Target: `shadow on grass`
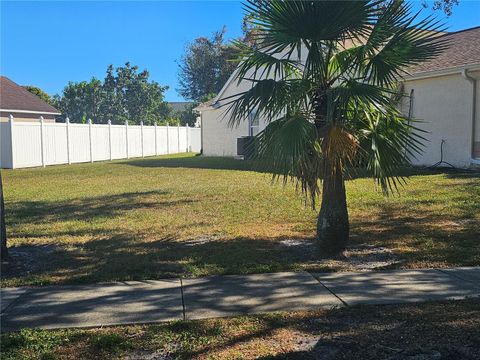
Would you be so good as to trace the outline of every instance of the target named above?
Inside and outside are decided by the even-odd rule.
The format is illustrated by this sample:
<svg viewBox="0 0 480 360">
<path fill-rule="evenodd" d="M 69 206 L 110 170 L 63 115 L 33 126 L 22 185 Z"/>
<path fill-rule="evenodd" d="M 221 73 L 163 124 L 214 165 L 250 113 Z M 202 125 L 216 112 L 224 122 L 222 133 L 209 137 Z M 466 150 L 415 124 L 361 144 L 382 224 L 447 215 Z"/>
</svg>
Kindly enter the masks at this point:
<svg viewBox="0 0 480 360">
<path fill-rule="evenodd" d="M 138 159 L 120 162 L 123 164 L 139 167 L 154 168 L 160 167 L 171 168 L 187 168 L 206 169 L 229 170 L 255 171 L 258 167 L 254 161 L 248 160 L 244 161 L 236 160 L 231 157 L 220 157 L 190 156 L 188 157 L 154 158 L 146 159 Z"/>
<path fill-rule="evenodd" d="M 77 199 L 66 201 L 35 201 L 13 202 L 9 204 L 7 221 L 10 237 L 43 239 L 53 246 L 45 252 L 42 246 L 33 246 L 26 266 L 16 267 L 10 272 L 7 268 L 2 274 L 2 278 L 14 278 L 12 284 L 83 283 L 113 280 L 137 280 L 184 276 L 200 276 L 216 274 L 238 274 L 283 271 L 305 269 L 315 271 L 328 270 L 318 264 L 318 254 L 314 246 L 284 246 L 281 241 L 289 238 L 281 235 L 267 239 L 243 237 L 227 238 L 222 236 L 206 237 L 201 234 L 187 242 L 178 240 L 178 232 L 183 228 L 193 228 L 200 224 L 188 218 L 173 228 L 165 228 L 160 234 L 143 233 L 139 230 L 129 231 L 124 228 L 110 228 L 101 221 L 122 216 L 131 210 L 167 211 L 179 205 L 189 206 L 193 200 L 186 198 L 171 200 L 165 199 L 166 191 L 146 191 Z M 480 211 L 480 195 L 479 176 L 451 174 L 452 177 L 468 177 L 469 181 L 455 186 L 455 198 L 451 202 L 456 204 L 456 210 L 448 215 L 436 212 L 420 211 L 416 207 L 428 208 L 441 206 L 442 199 L 414 200 L 410 203 L 374 202 L 368 206 L 379 209 L 370 218 L 352 217 L 351 222 L 352 244 L 369 244 L 391 248 L 405 248 L 403 255 L 406 267 L 480 265 L 480 241 L 478 215 Z M 56 222 L 73 220 L 91 221 L 93 226 L 79 229 L 66 225 L 56 226 Z M 86 239 L 84 243 L 61 244 L 57 239 L 74 236 Z M 201 223 L 203 230 L 211 224 Z M 313 242 L 313 232 L 307 241 Z M 18 249 L 28 253 L 29 249 Z M 45 223 L 53 226 L 44 227 Z"/>
<path fill-rule="evenodd" d="M 7 214 L 7 227 L 14 227 L 20 224 L 31 224 L 58 221 L 66 221 L 79 219 L 83 221 L 91 221 L 118 216 L 124 212 L 139 209 L 146 209 L 159 210 L 178 205 L 192 203 L 193 200 L 186 199 L 170 201 L 161 199 L 162 195 L 167 195 L 169 192 L 161 191 L 146 191 L 144 192 L 132 192 L 93 197 L 80 198 L 64 201 L 29 201 L 13 202 L 9 204 Z"/>
<path fill-rule="evenodd" d="M 250 323 L 248 319 L 236 321 L 236 327 L 243 325 L 241 332 L 236 331 L 233 336 L 228 333 L 228 321 L 218 321 L 178 323 L 156 326 L 149 329 L 149 333 L 168 331 L 177 334 L 177 338 L 189 338 L 193 342 L 197 339 L 220 338 L 194 350 L 187 350 L 188 346 L 179 346 L 177 351 L 171 353 L 172 357 L 185 359 L 209 357 L 233 357 L 239 353 L 249 354 L 251 358 L 262 359 L 288 359 L 292 360 L 311 359 L 385 359 L 400 353 L 421 356 L 422 352 L 426 354 L 433 351 L 439 351 L 445 359 L 475 359 L 480 341 L 476 327 L 480 319 L 480 303 L 477 299 L 457 302 L 430 303 L 407 305 L 359 306 L 341 309 L 294 313 L 286 316 L 280 314 L 256 316 Z M 263 356 L 257 355 L 268 348 L 280 354 Z M 297 350 L 284 351 L 289 348 L 297 348 Z"/>
<path fill-rule="evenodd" d="M 136 354 L 143 354 L 142 358 L 169 358 L 182 359 L 215 358 L 237 358 L 240 353 L 246 358 L 266 359 L 368 359 L 407 358 L 429 358 L 420 356 L 421 352 L 438 351 L 443 359 L 477 359 L 479 341 L 478 326 L 480 319 L 480 304 L 479 300 L 470 300 L 433 303 L 373 306 L 360 306 L 330 310 L 323 310 L 282 314 L 273 314 L 227 319 L 214 319 L 201 321 L 175 322 L 139 327 L 119 327 L 90 330 L 25 331 L 2 335 L 1 349 L 6 358 L 18 358 L 24 354 L 38 355 L 47 350 L 55 354 L 70 355 L 79 359 L 118 358 L 121 354 L 137 358 Z M 77 299 L 77 306 L 87 306 L 81 299 Z M 112 299 L 116 298 L 122 294 L 113 294 Z"/>
<path fill-rule="evenodd" d="M 198 156 L 147 158 L 124 161 L 120 163 L 137 167 L 154 168 L 160 167 L 171 168 L 184 168 L 207 169 L 228 170 L 251 171 L 266 173 L 274 173 L 274 170 L 265 168 L 265 165 L 257 160 L 236 160 L 231 157 L 211 157 L 198 155 Z M 437 168 L 433 169 L 424 167 L 406 167 L 398 171 L 398 175 L 406 177 L 417 175 L 428 175 L 445 174 L 449 177 L 456 178 L 480 178 L 480 171 L 476 171 L 468 169 Z M 348 178 L 352 179 L 370 177 L 364 169 L 354 169 Z"/>
</svg>

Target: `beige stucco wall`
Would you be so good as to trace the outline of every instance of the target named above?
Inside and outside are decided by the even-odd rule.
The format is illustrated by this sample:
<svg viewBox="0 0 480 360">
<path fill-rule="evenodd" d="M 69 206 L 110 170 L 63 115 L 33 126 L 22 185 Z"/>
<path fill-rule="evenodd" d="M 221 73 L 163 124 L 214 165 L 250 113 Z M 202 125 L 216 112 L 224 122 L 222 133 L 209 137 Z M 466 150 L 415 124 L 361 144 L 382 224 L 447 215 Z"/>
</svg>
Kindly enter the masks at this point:
<svg viewBox="0 0 480 360">
<path fill-rule="evenodd" d="M 440 160 L 440 147 L 442 139 L 445 139 L 444 150 L 444 160 L 458 167 L 466 167 L 470 166 L 472 150 L 472 105 L 473 101 L 472 84 L 459 74 L 415 80 L 405 82 L 405 91 L 408 95 L 413 88 L 414 94 L 411 113 L 413 117 L 423 122 L 416 126 L 428 132 L 424 136 L 427 140 L 423 154 L 412 161 L 416 165 L 431 165 Z M 407 114 L 409 101 L 405 100 L 401 109 Z M 480 127 L 480 121 L 477 110 L 476 127 Z M 477 90 L 476 104 L 480 103 Z M 471 74 L 480 78 L 480 72 Z M 478 140 L 480 140 L 480 132 L 476 131 Z"/>
<path fill-rule="evenodd" d="M 221 94 L 218 103 L 219 107 L 201 111 L 202 137 L 202 144 L 203 154 L 207 156 L 237 156 L 237 138 L 249 135 L 249 126 L 247 118 L 232 127 L 229 123 L 230 116 L 228 114 L 228 102 L 231 101 L 230 96 L 249 90 L 252 86 L 252 82 L 243 80 L 239 83 L 236 81 L 231 81 Z M 262 131 L 266 126 L 265 118 L 260 117 L 258 131 Z M 247 74 L 247 77 L 253 77 L 252 74 Z"/>
<path fill-rule="evenodd" d="M 423 154 L 412 160 L 414 165 L 431 165 L 440 160 L 440 146 L 442 139 L 445 139 L 444 150 L 444 160 L 458 167 L 467 167 L 471 165 L 472 145 L 472 107 L 473 101 L 472 84 L 459 73 L 453 75 L 433 77 L 424 79 L 405 81 L 405 93 L 409 94 L 412 88 L 414 91 L 412 116 L 423 122 L 416 125 L 428 132 L 422 135 L 427 139 Z M 228 115 L 224 116 L 225 107 L 202 111 L 203 153 L 209 156 L 236 156 L 237 137 L 248 135 L 248 121 L 241 122 L 238 127 L 232 128 L 228 126 Z M 235 81 L 228 85 L 221 97 L 225 99 L 232 95 L 248 90 L 252 84 L 247 81 L 243 81 L 239 84 Z M 477 81 L 475 141 L 480 145 L 480 88 Z M 407 98 L 402 105 L 402 110 L 407 114 L 409 102 Z M 260 119 L 260 130 L 264 129 L 266 124 L 265 119 Z M 480 71 L 469 73 L 480 80 Z M 219 100 L 220 105 L 224 105 L 226 101 Z"/>
<path fill-rule="evenodd" d="M 0 112 L 0 122 L 8 122 L 9 120 L 9 116 L 13 114 L 14 120 L 14 121 L 21 122 L 32 122 L 39 121 L 40 116 L 43 116 L 45 122 L 55 122 L 55 118 L 54 115 L 44 114 L 36 114 L 20 113 L 2 112 L 4 111 Z"/>
</svg>

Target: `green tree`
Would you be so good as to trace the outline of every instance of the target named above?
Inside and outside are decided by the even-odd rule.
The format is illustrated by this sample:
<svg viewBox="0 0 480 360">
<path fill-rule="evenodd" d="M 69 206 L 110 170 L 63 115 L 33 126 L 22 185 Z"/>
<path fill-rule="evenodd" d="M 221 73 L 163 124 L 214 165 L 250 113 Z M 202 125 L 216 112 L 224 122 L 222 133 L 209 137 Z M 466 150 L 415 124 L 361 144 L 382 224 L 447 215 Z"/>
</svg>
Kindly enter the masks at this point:
<svg viewBox="0 0 480 360">
<path fill-rule="evenodd" d="M 62 113 L 63 117 L 69 117 L 72 122 L 84 122 L 88 119 L 92 119 L 94 122 L 105 123 L 106 119 L 103 118 L 100 110 L 103 98 L 102 86 L 102 82 L 96 78 L 92 78 L 90 81 L 74 82 L 69 82 L 67 86 L 64 89 L 61 97 L 55 95 L 55 105 Z"/>
<path fill-rule="evenodd" d="M 225 26 L 222 30 L 214 33 L 211 38 L 203 37 L 196 38 L 193 43 L 187 46 L 186 51 L 180 61 L 178 77 L 179 81 L 179 94 L 186 99 L 199 102 L 205 96 L 212 93 L 218 93 L 234 70 L 236 65 L 232 60 L 239 54 L 234 46 L 225 43 L 224 37 L 226 30 Z"/>
<path fill-rule="evenodd" d="M 54 101 L 52 97 L 48 94 L 38 87 L 29 85 L 25 85 L 27 86 L 23 86 L 26 90 L 33 94 L 37 96 L 44 101 L 49 104 L 53 106 L 54 106 Z"/>
<path fill-rule="evenodd" d="M 255 48 L 243 44 L 238 76 L 239 80 L 248 81 L 254 78 L 250 89 L 226 100 L 232 125 L 244 120 L 255 111 L 256 116 L 263 116 L 271 123 L 257 136 L 256 147 L 259 159 L 275 173 L 274 178 L 292 179 L 311 200 L 314 207 L 317 196 L 321 195 L 321 204 L 317 226 L 317 237 L 323 253 L 336 254 L 345 250 L 349 237 L 349 224 L 345 188 L 345 177 L 359 165 L 365 165 L 365 171 L 375 179 L 385 193 L 394 192 L 404 179 L 397 176 L 399 168 L 409 164 L 409 159 L 421 150 L 423 138 L 414 126 L 415 121 L 402 116 L 397 109 L 395 90 L 407 67 L 432 58 L 442 51 L 446 45 L 440 33 L 441 27 L 432 17 L 420 20 L 411 14 L 411 6 L 401 1 L 392 1 L 383 6 L 377 1 L 290 1 L 271 0 L 243 4 L 256 27 Z"/>
<path fill-rule="evenodd" d="M 93 78 L 88 82 L 84 81 L 76 83 L 71 82 L 64 88 L 62 96 L 55 96 L 55 103 L 65 116 L 69 117 L 71 121 L 80 122 L 90 118 L 96 123 L 105 123 L 109 120 L 117 124 L 128 121 L 137 125 L 141 121 L 148 125 L 164 120 L 169 117 L 169 108 L 164 99 L 164 92 L 169 88 L 161 86 L 156 81 L 149 81 L 149 71 L 139 71 L 138 67 L 127 62 L 125 66 L 114 69 L 112 65 L 108 66 L 104 81 Z"/>
</svg>

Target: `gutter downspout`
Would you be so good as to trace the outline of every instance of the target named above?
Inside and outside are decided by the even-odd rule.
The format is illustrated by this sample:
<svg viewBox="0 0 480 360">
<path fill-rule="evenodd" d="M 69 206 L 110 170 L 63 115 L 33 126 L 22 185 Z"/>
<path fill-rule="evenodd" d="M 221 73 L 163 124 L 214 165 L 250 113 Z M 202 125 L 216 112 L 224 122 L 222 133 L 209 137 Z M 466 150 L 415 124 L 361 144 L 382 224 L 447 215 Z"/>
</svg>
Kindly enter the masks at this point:
<svg viewBox="0 0 480 360">
<path fill-rule="evenodd" d="M 474 155 L 475 145 L 475 135 L 476 127 L 475 129 L 476 115 L 476 88 L 477 80 L 473 77 L 468 74 L 468 69 L 463 69 L 461 74 L 464 79 L 468 81 L 472 84 L 472 125 L 471 146 L 471 160 L 475 159 Z"/>
</svg>

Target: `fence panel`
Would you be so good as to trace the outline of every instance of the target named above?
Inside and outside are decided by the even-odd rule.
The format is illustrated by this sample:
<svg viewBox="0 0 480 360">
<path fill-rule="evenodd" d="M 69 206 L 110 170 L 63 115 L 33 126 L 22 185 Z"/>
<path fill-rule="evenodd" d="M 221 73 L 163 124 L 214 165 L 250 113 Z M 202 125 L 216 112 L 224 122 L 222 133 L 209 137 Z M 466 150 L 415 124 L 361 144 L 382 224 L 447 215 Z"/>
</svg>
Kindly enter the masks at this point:
<svg viewBox="0 0 480 360">
<path fill-rule="evenodd" d="M 66 124 L 58 123 L 44 123 L 44 147 L 45 165 L 63 164 L 68 163 L 67 136 L 66 138 Z"/>
<path fill-rule="evenodd" d="M 126 146 L 126 131 L 125 126 L 121 125 L 111 125 L 112 152 L 112 159 L 122 159 L 127 157 Z"/>
<path fill-rule="evenodd" d="M 165 127 L 157 127 L 157 154 L 160 155 L 168 154 L 167 143 L 167 128 Z"/>
<path fill-rule="evenodd" d="M 145 156 L 149 156 L 156 155 L 155 146 L 155 127 L 153 126 L 144 126 L 143 129 L 143 139 L 144 147 L 143 151 L 144 151 L 143 155 Z"/>
<path fill-rule="evenodd" d="M 88 125 L 82 124 L 70 124 L 70 147 L 71 161 L 72 163 L 89 162 L 90 160 L 90 142 L 89 129 Z"/>
<path fill-rule="evenodd" d="M 137 125 L 129 125 L 128 128 L 128 155 L 130 158 L 135 157 L 140 157 L 142 156 L 141 147 L 141 127 Z"/>
<path fill-rule="evenodd" d="M 109 126 L 101 124 L 102 125 L 92 125 L 92 143 L 93 149 L 92 153 L 93 155 L 93 160 L 96 161 L 109 160 L 110 158 L 109 130 Z"/>
<path fill-rule="evenodd" d="M 0 122 L 0 167 L 5 168 L 16 168 L 96 161 L 168 154 L 192 151 L 197 152 L 201 150 L 201 133 L 199 128 L 192 128 L 172 126 L 151 126 L 61 123 L 21 122 Z"/>
<path fill-rule="evenodd" d="M 169 152 L 170 154 L 179 152 L 178 139 L 178 134 L 177 127 L 172 127 L 171 125 L 168 129 L 168 142 Z"/>
<path fill-rule="evenodd" d="M 180 127 L 178 128 L 179 134 L 178 142 L 179 148 L 178 152 L 188 152 L 187 145 L 187 131 L 186 127 Z"/>
<path fill-rule="evenodd" d="M 22 168 L 25 167 L 42 166 L 42 157 L 41 134 L 41 127 L 40 122 L 32 124 L 30 123 L 14 123 L 13 135 L 14 135 L 12 150 L 14 167 Z"/>
<path fill-rule="evenodd" d="M 189 151 L 193 152 L 198 153 L 200 152 L 202 148 L 201 139 L 201 128 L 190 128 L 189 131 L 189 143 L 190 147 Z"/>
</svg>

